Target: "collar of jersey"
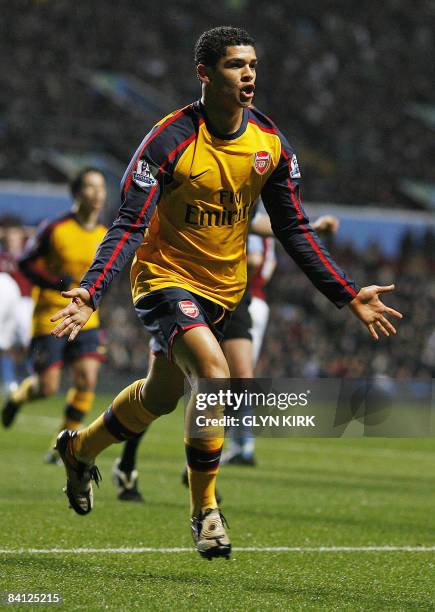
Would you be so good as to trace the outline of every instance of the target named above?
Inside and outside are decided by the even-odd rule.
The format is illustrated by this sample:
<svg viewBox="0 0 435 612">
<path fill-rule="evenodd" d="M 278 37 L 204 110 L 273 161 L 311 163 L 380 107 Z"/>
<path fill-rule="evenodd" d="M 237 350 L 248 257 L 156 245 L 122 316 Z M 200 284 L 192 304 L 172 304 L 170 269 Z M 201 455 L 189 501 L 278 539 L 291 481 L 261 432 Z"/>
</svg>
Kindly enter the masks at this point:
<svg viewBox="0 0 435 612">
<path fill-rule="evenodd" d="M 248 111 L 245 107 L 243 110 L 243 117 L 242 122 L 240 128 L 236 132 L 229 134 L 220 134 L 213 128 L 208 119 L 204 106 L 200 99 L 198 102 L 198 106 L 203 117 L 208 131 L 211 135 L 221 140 L 229 141 L 237 138 L 241 136 L 245 131 L 247 126 L 248 120 Z"/>
</svg>

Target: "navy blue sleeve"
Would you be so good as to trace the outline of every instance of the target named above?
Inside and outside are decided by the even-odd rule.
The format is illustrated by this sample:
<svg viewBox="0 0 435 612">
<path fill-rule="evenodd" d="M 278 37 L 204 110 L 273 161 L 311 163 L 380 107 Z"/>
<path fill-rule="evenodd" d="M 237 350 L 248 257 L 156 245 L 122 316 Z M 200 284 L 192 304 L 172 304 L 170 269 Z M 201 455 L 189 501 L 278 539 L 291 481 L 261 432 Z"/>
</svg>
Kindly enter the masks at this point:
<svg viewBox="0 0 435 612">
<path fill-rule="evenodd" d="M 121 182 L 121 205 L 117 217 L 100 245 L 90 268 L 81 281 L 80 286 L 86 288 L 90 293 L 94 309 L 98 307 L 103 294 L 113 279 L 132 257 L 142 242 L 145 229 L 149 226 L 156 206 L 163 192 L 164 185 L 171 180 L 172 171 L 185 147 L 195 138 L 195 131 L 187 107 L 175 113 L 162 123 L 155 126 L 142 142 L 132 159 Z"/>
<path fill-rule="evenodd" d="M 156 166 L 151 166 L 151 161 L 146 153 L 141 153 L 137 162 L 134 157 L 135 166 L 128 169 L 121 182 L 121 206 L 115 220 L 105 236 L 98 249 L 91 266 L 80 282 L 81 287 L 88 289 L 92 300 L 93 309 L 97 308 L 104 292 L 118 273 L 122 270 L 124 266 L 133 256 L 143 239 L 144 231 L 149 225 L 162 190 L 162 174 L 155 170 Z"/>
<path fill-rule="evenodd" d="M 314 231 L 302 206 L 300 196 L 300 173 L 295 153 L 283 136 L 278 132 L 282 146 L 280 159 L 278 165 L 267 181 L 262 191 L 262 198 L 266 209 L 270 217 L 273 231 L 287 252 L 316 287 L 339 308 L 351 301 L 358 294 L 359 288 L 334 261 L 331 256 Z"/>
</svg>

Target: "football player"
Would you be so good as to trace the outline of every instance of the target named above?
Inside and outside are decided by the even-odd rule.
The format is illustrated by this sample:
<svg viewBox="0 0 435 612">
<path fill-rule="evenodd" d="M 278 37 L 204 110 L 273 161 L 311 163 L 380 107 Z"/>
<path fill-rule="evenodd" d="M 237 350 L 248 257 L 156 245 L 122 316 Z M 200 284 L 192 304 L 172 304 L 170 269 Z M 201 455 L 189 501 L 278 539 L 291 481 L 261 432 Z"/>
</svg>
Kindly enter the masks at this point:
<svg viewBox="0 0 435 612">
<path fill-rule="evenodd" d="M 87 322 L 81 335 L 74 343 L 68 343 L 66 338 L 59 342 L 51 334 L 50 317 L 69 301 L 60 295 L 60 290 L 76 285 L 92 261 L 98 247 L 106 232 L 106 228 L 97 221 L 106 201 L 106 185 L 104 176 L 98 169 L 86 168 L 71 182 L 71 190 L 74 201 L 71 211 L 53 220 L 44 222 L 35 236 L 31 238 L 19 263 L 21 270 L 38 289 L 34 307 L 30 355 L 35 374 L 23 380 L 15 391 L 11 393 L 2 410 L 2 423 L 5 428 L 10 428 L 21 407 L 25 404 L 58 393 L 63 365 L 70 366 L 74 385 L 67 392 L 64 414 L 60 429 L 76 430 L 92 407 L 98 372 L 105 353 L 105 348 L 102 340 L 98 313 L 94 311 Z M 60 459 L 52 449 L 46 456 L 46 462 L 55 463 Z"/>
<path fill-rule="evenodd" d="M 193 389 L 187 409 L 185 442 L 191 500 L 191 529 L 198 552 L 205 558 L 230 556 L 231 546 L 215 496 L 215 486 L 224 435 L 223 428 L 217 428 L 210 437 L 194 432 L 196 391 L 200 379 L 229 379 L 229 368 L 220 344 L 227 321 L 246 289 L 246 244 L 250 208 L 261 193 L 275 235 L 310 280 L 338 307 L 346 306 L 366 325 L 373 338 L 396 332 L 387 315 L 400 318 L 402 314 L 383 304 L 378 295 L 395 287 L 358 287 L 335 263 L 310 226 L 300 200 L 300 175 L 295 152 L 273 122 L 252 106 L 256 84 L 257 58 L 253 39 L 242 29 L 221 26 L 202 33 L 195 46 L 196 71 L 202 87 L 201 99 L 163 118 L 147 134 L 131 160 L 122 182 L 122 201 L 116 221 L 109 230 L 80 286 L 62 294 L 71 299 L 71 304 L 53 316 L 55 336 L 74 340 L 96 309 L 107 287 L 131 256 L 135 255 L 131 273 L 133 298 L 137 314 L 153 338 L 154 359 L 147 377 L 126 387 L 99 418 L 80 432 L 66 430 L 59 435 L 56 444 L 67 470 L 66 492 L 71 507 L 79 514 L 88 514 L 93 508 L 92 480 L 100 480 L 95 457 L 113 443 L 139 436 L 156 418 L 173 411 L 184 392 L 185 377 Z M 216 416 L 223 414 L 224 406 L 217 406 Z"/>
</svg>

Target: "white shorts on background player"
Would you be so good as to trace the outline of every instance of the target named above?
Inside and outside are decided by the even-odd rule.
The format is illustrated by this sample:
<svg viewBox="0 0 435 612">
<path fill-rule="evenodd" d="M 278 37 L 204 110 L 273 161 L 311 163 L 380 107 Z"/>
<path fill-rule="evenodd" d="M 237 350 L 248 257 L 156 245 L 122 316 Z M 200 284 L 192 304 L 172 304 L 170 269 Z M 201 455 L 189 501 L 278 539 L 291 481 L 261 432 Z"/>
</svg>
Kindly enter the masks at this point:
<svg viewBox="0 0 435 612">
<path fill-rule="evenodd" d="M 251 302 L 248 309 L 252 320 L 252 326 L 250 330 L 252 341 L 253 365 L 256 366 L 259 356 L 269 318 L 270 309 L 267 302 L 255 296 L 251 296 Z"/>
<path fill-rule="evenodd" d="M 17 340 L 17 335 L 18 321 L 21 297 L 20 289 L 12 277 L 6 273 L 0 273 L 0 350 L 8 350 L 13 347 Z"/>
<path fill-rule="evenodd" d="M 252 321 L 252 327 L 250 331 L 252 337 L 253 349 L 253 365 L 256 366 L 259 356 L 269 318 L 270 308 L 265 300 L 251 292 L 251 302 L 249 306 L 249 311 Z M 248 254 L 261 254 L 264 258 L 260 270 L 255 274 L 261 276 L 263 286 L 270 280 L 276 265 L 276 261 L 274 245 L 274 238 L 269 238 L 265 239 L 249 233 L 248 237 L 247 250 Z"/>
<path fill-rule="evenodd" d="M 17 312 L 17 318 L 16 339 L 19 345 L 24 347 L 28 347 L 30 343 L 32 335 L 32 319 L 34 306 L 34 302 L 30 296 L 22 296 L 21 295 Z"/>
</svg>

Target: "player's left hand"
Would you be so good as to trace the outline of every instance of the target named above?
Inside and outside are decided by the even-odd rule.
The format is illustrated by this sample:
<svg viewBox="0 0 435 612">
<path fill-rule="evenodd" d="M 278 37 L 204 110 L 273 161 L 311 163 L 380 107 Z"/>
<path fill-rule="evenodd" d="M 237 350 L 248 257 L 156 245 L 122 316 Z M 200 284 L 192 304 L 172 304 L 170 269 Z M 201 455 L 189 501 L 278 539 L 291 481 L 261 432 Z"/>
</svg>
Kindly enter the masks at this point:
<svg viewBox="0 0 435 612">
<path fill-rule="evenodd" d="M 79 332 L 89 319 L 93 312 L 91 297 L 87 289 L 81 288 L 76 288 L 71 290 L 62 292 L 61 295 L 66 298 L 70 298 L 71 302 L 68 306 L 54 314 L 49 320 L 52 322 L 60 321 L 52 331 L 51 334 L 59 338 L 68 335 L 68 341 L 73 341 Z"/>
<path fill-rule="evenodd" d="M 395 328 L 387 318 L 386 314 L 399 319 L 404 318 L 401 313 L 385 305 L 378 296 L 382 293 L 394 291 L 394 285 L 382 286 L 373 285 L 361 288 L 357 296 L 348 304 L 353 312 L 367 327 L 371 335 L 375 340 L 379 340 L 378 331 L 386 336 L 397 333 Z"/>
<path fill-rule="evenodd" d="M 336 234 L 339 228 L 340 222 L 337 216 L 331 215 L 321 215 L 316 221 L 312 223 L 312 227 L 319 233 L 330 234 Z"/>
</svg>

